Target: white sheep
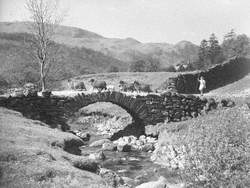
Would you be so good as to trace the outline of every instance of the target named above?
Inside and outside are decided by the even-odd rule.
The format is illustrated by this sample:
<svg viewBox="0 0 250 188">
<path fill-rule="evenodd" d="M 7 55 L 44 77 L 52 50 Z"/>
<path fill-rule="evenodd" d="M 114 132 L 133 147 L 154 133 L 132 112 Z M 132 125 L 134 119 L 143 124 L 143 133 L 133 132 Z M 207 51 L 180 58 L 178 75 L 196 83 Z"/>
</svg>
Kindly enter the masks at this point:
<svg viewBox="0 0 250 188">
<path fill-rule="evenodd" d="M 107 85 L 107 90 L 111 92 L 115 91 L 115 86 L 113 85 Z"/>
</svg>

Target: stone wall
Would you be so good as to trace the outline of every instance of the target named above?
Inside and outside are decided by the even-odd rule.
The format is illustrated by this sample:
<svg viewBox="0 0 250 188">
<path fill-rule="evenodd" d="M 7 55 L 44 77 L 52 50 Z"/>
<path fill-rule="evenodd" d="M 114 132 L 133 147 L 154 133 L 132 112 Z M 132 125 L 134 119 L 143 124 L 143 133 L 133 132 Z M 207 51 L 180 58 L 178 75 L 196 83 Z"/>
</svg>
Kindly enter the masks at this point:
<svg viewBox="0 0 250 188">
<path fill-rule="evenodd" d="M 208 111 L 216 108 L 217 104 L 215 100 L 211 99 L 203 99 L 190 95 L 187 96 L 168 92 L 160 95 L 152 94 L 145 96 L 136 95 L 136 97 L 117 92 L 103 92 L 101 93 L 85 94 L 83 93 L 75 97 L 62 97 L 54 96 L 49 98 L 39 97 L 18 97 L 0 98 L 0 106 L 1 106 L 18 111 L 28 118 L 40 120 L 50 125 L 52 128 L 59 127 L 66 131 L 69 128 L 66 123 L 68 118 L 85 106 L 98 102 L 110 102 L 124 108 L 133 118 L 136 123 L 132 126 L 138 126 L 138 130 L 133 127 L 129 127 L 134 131 L 138 131 L 143 135 L 145 125 L 154 125 L 158 123 L 166 121 L 169 122 L 176 122 L 185 120 L 191 118 L 196 117 L 204 111 Z M 224 106 L 227 105 L 224 100 Z"/>
<path fill-rule="evenodd" d="M 67 130 L 70 128 L 69 127 L 66 123 L 68 117 L 67 116 L 63 107 L 63 103 L 65 103 L 66 98 L 50 97 L 52 98 L 36 97 L 27 97 L 23 96 L 21 97 L 7 97 L 9 98 L 1 97 L 0 100 L 0 106 L 4 107 L 21 112 L 25 117 L 36 120 L 39 120 L 47 124 L 52 128 L 59 128 L 63 130 Z"/>
<path fill-rule="evenodd" d="M 179 93 L 191 94 L 198 93 L 199 93 L 198 88 L 199 86 L 198 77 L 202 76 L 205 78 L 206 82 L 206 91 L 209 91 L 223 86 L 238 80 L 250 73 L 250 60 L 245 58 L 233 58 L 222 64 L 217 65 L 205 71 L 203 71 L 196 73 L 179 74 L 176 78 L 172 78 L 165 83 L 165 88 L 173 90 L 173 89 Z"/>
</svg>

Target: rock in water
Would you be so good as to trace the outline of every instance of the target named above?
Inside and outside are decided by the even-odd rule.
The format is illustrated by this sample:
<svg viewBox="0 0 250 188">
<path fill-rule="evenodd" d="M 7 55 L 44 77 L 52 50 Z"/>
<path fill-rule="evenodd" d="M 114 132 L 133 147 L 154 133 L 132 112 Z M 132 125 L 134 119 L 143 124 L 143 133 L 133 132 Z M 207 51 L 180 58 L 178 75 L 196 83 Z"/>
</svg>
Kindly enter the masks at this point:
<svg viewBox="0 0 250 188">
<path fill-rule="evenodd" d="M 130 152 L 131 150 L 131 145 L 126 144 L 124 145 L 118 144 L 117 147 L 117 151 L 124 152 Z"/>
<path fill-rule="evenodd" d="M 89 141 L 90 139 L 90 134 L 87 132 L 79 132 L 75 134 L 82 139 L 84 141 Z"/>
<path fill-rule="evenodd" d="M 155 181 L 144 183 L 136 187 L 137 188 L 168 188 L 166 179 L 165 178 L 161 176 L 157 181 Z"/>
<path fill-rule="evenodd" d="M 93 153 L 89 155 L 89 159 L 94 160 L 104 160 L 106 157 L 103 152 L 104 151 L 101 151 L 97 153 Z"/>
<path fill-rule="evenodd" d="M 109 143 L 112 142 L 108 139 L 102 139 L 100 140 L 95 141 L 89 145 L 91 146 L 89 147 L 96 147 L 101 146 L 105 143 Z"/>
<path fill-rule="evenodd" d="M 107 143 L 107 142 L 102 145 L 102 150 L 110 151 L 114 151 L 118 148 L 114 145 L 116 144 L 111 143 Z"/>
</svg>

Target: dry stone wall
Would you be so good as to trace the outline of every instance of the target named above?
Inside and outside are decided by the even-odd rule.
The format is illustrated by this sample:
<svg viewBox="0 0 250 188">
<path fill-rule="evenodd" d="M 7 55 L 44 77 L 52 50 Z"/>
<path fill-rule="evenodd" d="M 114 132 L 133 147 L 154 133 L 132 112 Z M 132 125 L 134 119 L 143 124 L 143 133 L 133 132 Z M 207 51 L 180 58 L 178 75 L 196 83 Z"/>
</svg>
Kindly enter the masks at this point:
<svg viewBox="0 0 250 188">
<path fill-rule="evenodd" d="M 223 86 L 238 80 L 250 73 L 250 60 L 245 58 L 233 58 L 222 64 L 217 65 L 205 71 L 194 73 L 181 74 L 176 77 L 177 78 L 169 78 L 165 84 L 165 88 L 171 90 L 179 92 L 177 93 L 181 93 L 190 94 L 199 93 L 198 89 L 199 85 L 198 80 L 197 82 L 198 77 L 202 76 L 205 78 L 206 82 L 206 91 L 209 91 Z"/>
<path fill-rule="evenodd" d="M 24 96 L 20 97 L 0 97 L 0 107 L 4 107 L 21 112 L 25 117 L 36 120 L 39 120 L 47 124 L 52 128 L 59 128 L 63 130 L 69 130 L 69 126 L 65 123 L 68 117 L 63 106 L 63 105 L 67 99 L 68 98 L 50 97 L 52 98 L 37 97 L 39 96 L 34 97 L 28 96 Z"/>
<path fill-rule="evenodd" d="M 53 96 L 48 98 L 42 97 L 18 97 L 0 98 L 0 106 L 1 106 L 18 111 L 28 118 L 40 120 L 50 125 L 52 128 L 59 127 L 65 130 L 69 129 L 66 123 L 68 118 L 85 106 L 98 102 L 110 102 L 123 108 L 133 117 L 134 121 L 138 121 L 134 125 L 139 127 L 134 131 L 141 131 L 145 125 L 154 125 L 160 122 L 168 121 L 169 122 L 175 122 L 184 120 L 195 117 L 202 113 L 204 111 L 208 111 L 216 108 L 217 104 L 215 100 L 211 99 L 204 99 L 191 95 L 187 96 L 169 92 L 158 95 L 153 94 L 145 96 L 136 95 L 136 97 L 117 92 L 105 92 L 101 93 L 97 93 L 85 95 L 86 94 L 81 94 L 75 97 L 63 97 Z M 141 135 L 144 132 L 140 132 Z"/>
</svg>

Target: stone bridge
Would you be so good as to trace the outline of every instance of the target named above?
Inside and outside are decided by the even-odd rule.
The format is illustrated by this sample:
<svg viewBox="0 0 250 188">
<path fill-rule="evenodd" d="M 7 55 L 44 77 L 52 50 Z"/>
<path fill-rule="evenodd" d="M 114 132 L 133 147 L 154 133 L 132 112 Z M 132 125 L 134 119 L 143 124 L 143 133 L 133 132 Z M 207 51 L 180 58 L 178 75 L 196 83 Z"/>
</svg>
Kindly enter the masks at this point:
<svg viewBox="0 0 250 188">
<path fill-rule="evenodd" d="M 109 102 L 119 106 L 127 111 L 132 117 L 135 123 L 133 125 L 132 131 L 138 132 L 140 130 L 139 134 L 143 134 L 145 125 L 154 125 L 160 122 L 168 121 L 170 122 L 179 121 L 198 116 L 209 101 L 192 95 L 187 96 L 169 92 L 159 95 L 155 94 L 151 94 L 144 96 L 136 95 L 138 96 L 131 96 L 118 92 L 103 92 L 99 93 L 95 93 L 87 94 L 81 93 L 76 96 L 72 97 L 52 96 L 48 98 L 40 97 L 10 97 L 6 98 L 2 97 L 0 99 L 0 106 L 15 110 L 21 112 L 25 117 L 42 121 L 53 127 L 51 128 L 59 127 L 63 130 L 70 129 L 66 121 L 82 108 L 91 104 L 98 102 Z"/>
</svg>

